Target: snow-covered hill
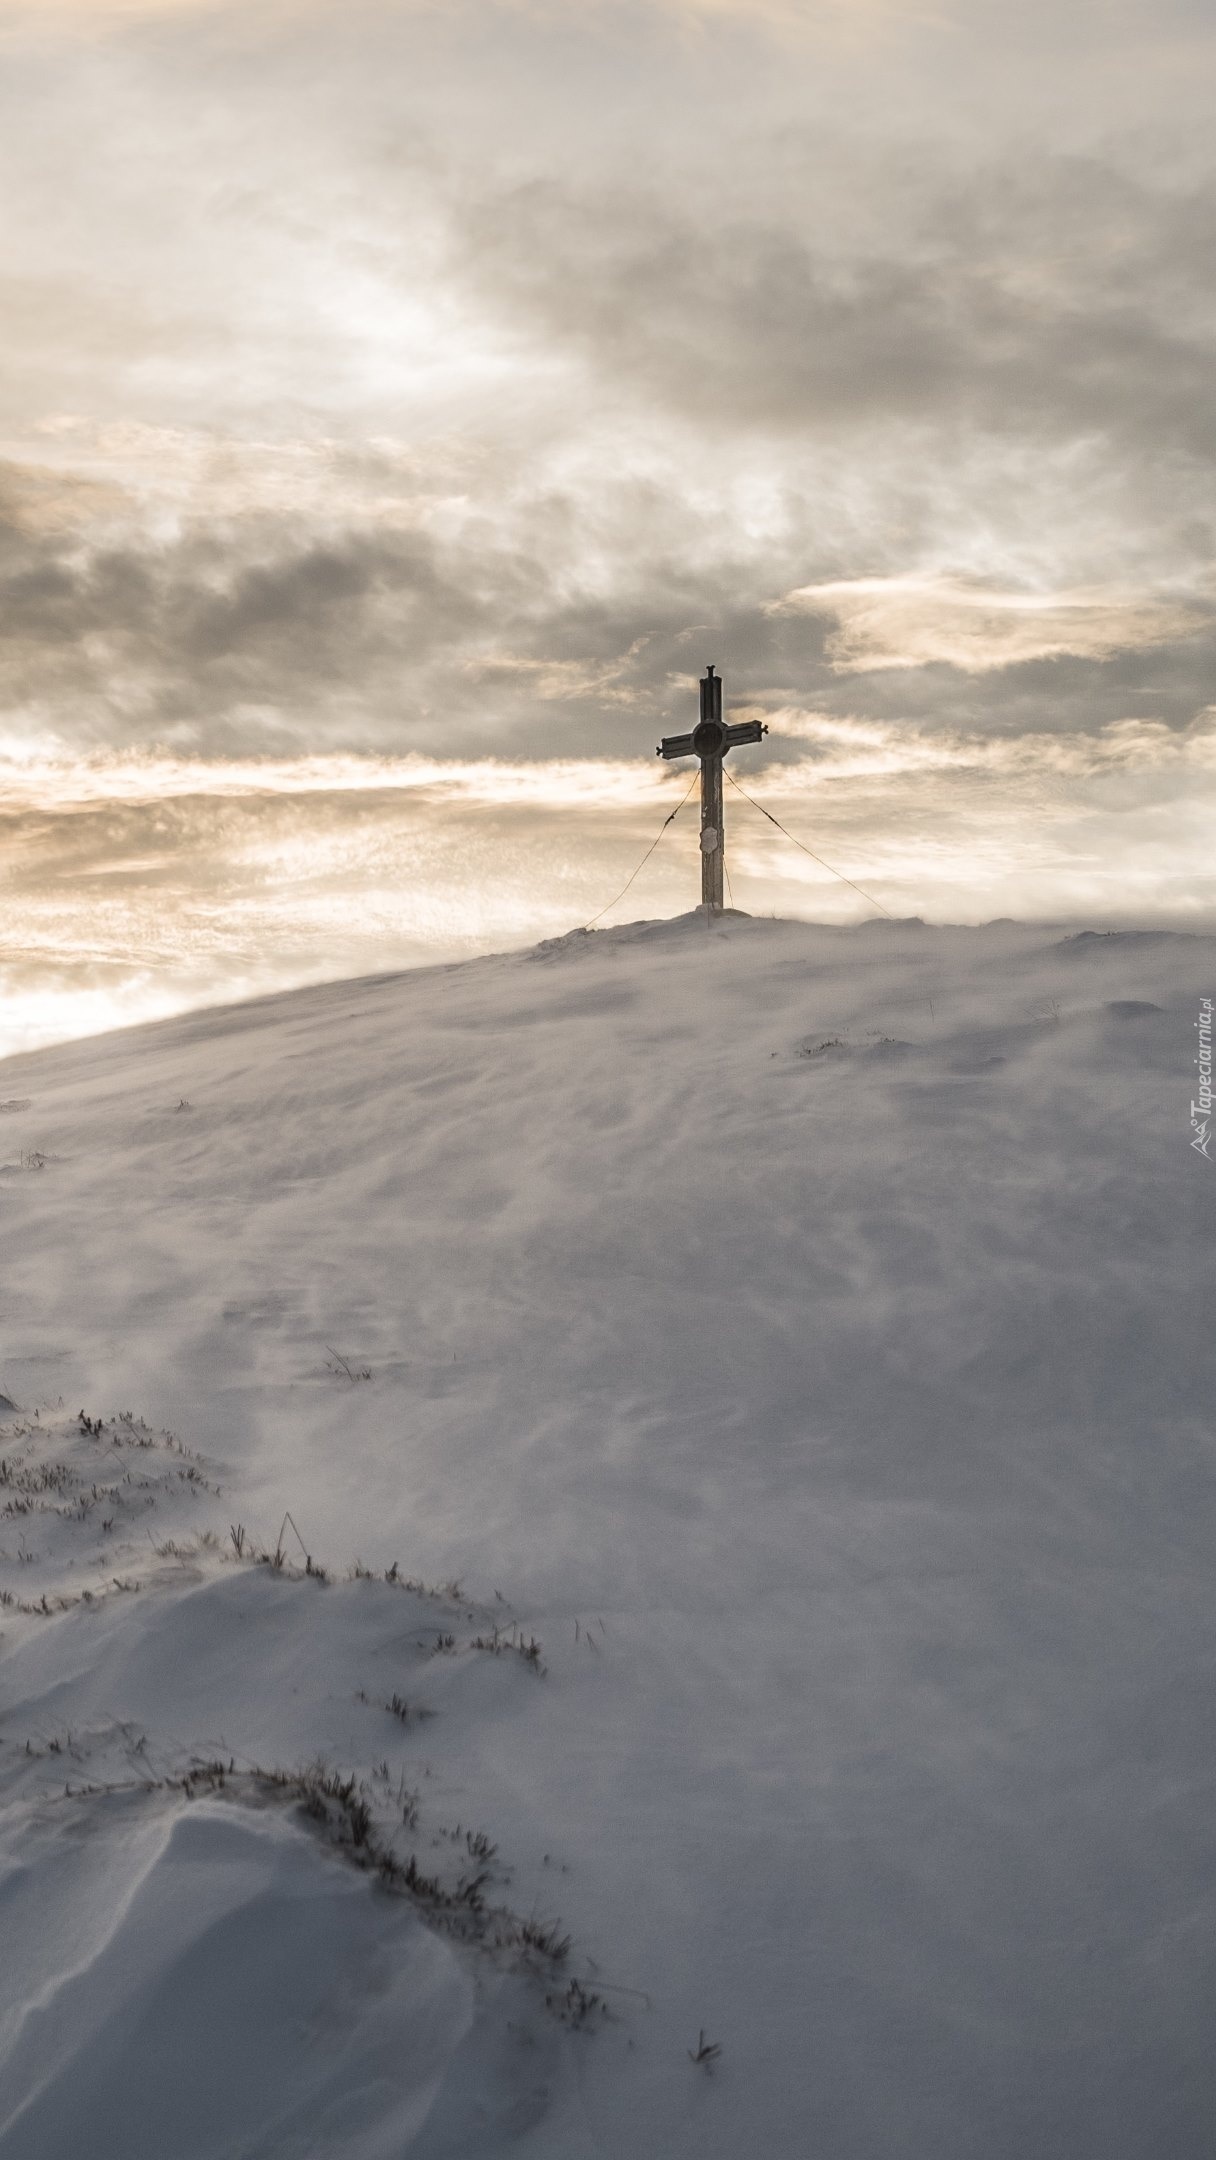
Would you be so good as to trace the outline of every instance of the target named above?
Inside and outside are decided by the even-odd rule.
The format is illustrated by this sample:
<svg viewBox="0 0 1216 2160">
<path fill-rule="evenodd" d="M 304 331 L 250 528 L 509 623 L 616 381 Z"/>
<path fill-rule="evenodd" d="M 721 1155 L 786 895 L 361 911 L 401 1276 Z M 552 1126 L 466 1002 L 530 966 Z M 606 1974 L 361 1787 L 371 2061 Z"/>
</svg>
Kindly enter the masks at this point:
<svg viewBox="0 0 1216 2160">
<path fill-rule="evenodd" d="M 321 2154 L 345 2160 L 741 2160 L 1207 2160 L 1216 2110 L 1216 1641 L 1210 1259 L 1216 1168 L 1188 1145 L 1197 1005 L 1216 979 L 1216 941 L 1015 927 L 815 926 L 694 917 L 556 942 L 529 953 L 296 993 L 15 1059 L 0 1068 L 0 1632 L 0 2153 L 4 2160 L 203 2160 Z"/>
</svg>

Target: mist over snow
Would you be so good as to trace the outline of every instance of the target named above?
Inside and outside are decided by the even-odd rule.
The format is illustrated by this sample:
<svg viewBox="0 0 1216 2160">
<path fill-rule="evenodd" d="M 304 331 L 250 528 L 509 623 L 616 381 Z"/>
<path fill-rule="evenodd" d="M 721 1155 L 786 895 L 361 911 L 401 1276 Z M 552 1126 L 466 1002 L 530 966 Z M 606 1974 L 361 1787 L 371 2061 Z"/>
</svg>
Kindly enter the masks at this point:
<svg viewBox="0 0 1216 2160">
<path fill-rule="evenodd" d="M 904 921 L 844 929 L 724 915 L 562 937 L 525 952 L 302 990 L 10 1059 L 0 1067 L 0 2146 L 2 2160 L 229 2160 L 324 2154 L 327 2160 L 805 2160 L 1208 2160 L 1215 2107 L 1216 1754 L 1210 1247 L 1216 1168 L 1190 1144 L 1197 1014 L 1216 973 L 1212 938 Z"/>
</svg>

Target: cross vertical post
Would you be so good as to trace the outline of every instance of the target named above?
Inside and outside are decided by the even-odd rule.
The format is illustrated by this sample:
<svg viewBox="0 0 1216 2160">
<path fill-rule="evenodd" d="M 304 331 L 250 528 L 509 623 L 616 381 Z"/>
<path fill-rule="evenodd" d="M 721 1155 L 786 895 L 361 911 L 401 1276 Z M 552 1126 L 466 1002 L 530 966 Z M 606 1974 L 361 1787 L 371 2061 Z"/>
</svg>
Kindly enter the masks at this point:
<svg viewBox="0 0 1216 2160">
<path fill-rule="evenodd" d="M 695 754 L 701 764 L 701 900 L 707 916 L 723 911 L 724 846 L 723 760 L 730 748 L 737 744 L 759 742 L 768 729 L 758 720 L 724 725 L 722 714 L 722 683 L 711 664 L 700 682 L 700 717 L 698 726 L 688 734 L 664 738 L 656 753 L 667 761 Z"/>
<path fill-rule="evenodd" d="M 702 862 L 701 897 L 707 912 L 720 912 L 723 906 L 724 846 L 723 817 L 723 778 L 724 730 L 722 726 L 722 683 L 711 665 L 700 683 L 700 723 L 694 734 L 694 743 L 701 762 L 701 823 L 700 842 Z"/>
</svg>

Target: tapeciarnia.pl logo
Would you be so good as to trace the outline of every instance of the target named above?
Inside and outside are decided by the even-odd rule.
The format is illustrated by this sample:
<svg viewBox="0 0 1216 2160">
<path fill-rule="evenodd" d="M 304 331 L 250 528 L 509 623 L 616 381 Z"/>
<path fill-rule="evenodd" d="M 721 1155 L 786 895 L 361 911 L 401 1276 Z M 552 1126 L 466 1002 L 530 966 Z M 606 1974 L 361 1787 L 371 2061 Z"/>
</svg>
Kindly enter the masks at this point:
<svg viewBox="0 0 1216 2160">
<path fill-rule="evenodd" d="M 1192 1136 L 1190 1145 L 1210 1161 L 1212 1094 L 1212 1000 L 1206 996 L 1200 1000 L 1199 1016 L 1194 1024 L 1198 1032 L 1198 1051 L 1194 1062 L 1198 1069 L 1197 1099 L 1190 1104 Z"/>
</svg>

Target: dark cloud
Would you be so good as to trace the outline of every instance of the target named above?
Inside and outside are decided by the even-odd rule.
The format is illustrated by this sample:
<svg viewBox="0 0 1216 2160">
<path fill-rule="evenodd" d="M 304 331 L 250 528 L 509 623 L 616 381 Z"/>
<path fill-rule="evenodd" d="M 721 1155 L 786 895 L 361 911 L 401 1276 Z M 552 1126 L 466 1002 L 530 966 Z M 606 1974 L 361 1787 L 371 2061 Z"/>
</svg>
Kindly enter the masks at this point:
<svg viewBox="0 0 1216 2160">
<path fill-rule="evenodd" d="M 171 545 L 96 549 L 10 528 L 0 558 L 0 692 L 11 707 L 42 699 L 82 744 L 162 741 L 223 755 L 270 749 L 422 749 L 443 755 L 491 751 L 515 756 L 650 755 L 657 732 L 688 717 L 694 678 L 709 659 L 726 671 L 730 701 L 771 709 L 792 704 L 923 728 L 1008 735 L 1084 733 L 1129 714 L 1183 728 L 1209 701 L 1216 672 L 1216 631 L 1209 624 L 1151 647 L 1025 659 L 976 673 L 948 664 L 842 668 L 831 658 L 836 619 L 827 602 L 808 611 L 772 611 L 773 584 L 791 573 L 789 560 L 711 559 L 658 551 L 615 562 L 607 591 L 570 578 L 556 591 L 542 550 L 359 527 L 300 545 L 290 527 L 261 517 L 252 531 L 190 532 Z"/>
<path fill-rule="evenodd" d="M 966 171 L 948 185 L 928 150 L 911 179 L 879 165 L 857 179 L 891 214 L 851 252 L 783 200 L 763 219 L 722 219 L 631 186 L 589 192 L 547 175 L 466 207 L 463 223 L 466 273 L 480 296 L 491 296 L 546 340 L 571 349 L 608 389 L 625 384 L 715 435 L 741 428 L 806 436 L 828 429 L 899 425 L 1063 441 L 1103 435 L 1116 455 L 1177 455 L 1209 465 L 1216 450 L 1216 327 L 1205 295 L 1216 236 L 1216 184 L 1156 185 L 1109 161 L 1039 157 L 1033 177 L 1012 159 Z"/>
<path fill-rule="evenodd" d="M 283 526 L 272 537 L 258 520 L 255 559 L 247 559 L 251 540 L 239 530 L 189 535 L 172 545 L 91 549 L 8 530 L 0 571 L 0 683 L 12 700 L 50 694 L 91 711 L 94 735 L 119 742 L 191 727 L 228 749 L 236 712 L 253 706 L 319 729 L 321 739 L 339 743 L 348 732 L 372 741 L 421 718 L 435 662 L 454 664 L 523 608 L 542 586 L 539 566 L 506 551 L 446 550 L 422 535 L 363 529 L 299 543 Z M 326 703 L 345 691 L 356 697 L 356 713 L 326 725 Z M 390 707 L 384 677 L 396 678 Z"/>
</svg>

